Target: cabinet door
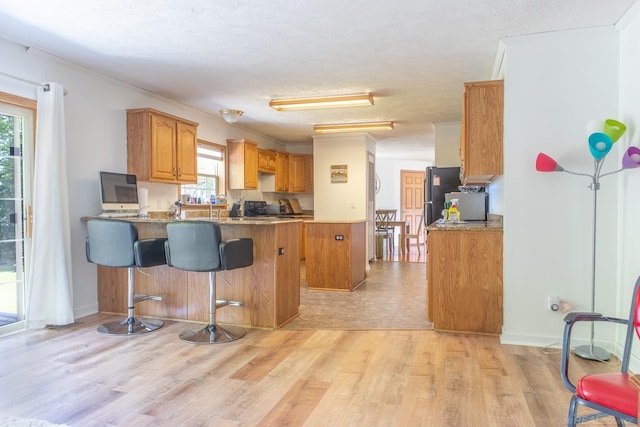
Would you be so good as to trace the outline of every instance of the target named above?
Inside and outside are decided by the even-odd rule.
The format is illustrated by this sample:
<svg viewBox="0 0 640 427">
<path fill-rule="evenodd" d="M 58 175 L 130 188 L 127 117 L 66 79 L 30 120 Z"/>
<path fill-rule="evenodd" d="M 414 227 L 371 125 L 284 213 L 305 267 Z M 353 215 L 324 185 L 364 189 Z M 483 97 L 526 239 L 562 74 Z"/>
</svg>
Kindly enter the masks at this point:
<svg viewBox="0 0 640 427">
<path fill-rule="evenodd" d="M 313 193 L 314 189 L 313 181 L 314 181 L 313 155 L 305 155 L 305 193 Z"/>
<path fill-rule="evenodd" d="M 289 192 L 289 158 L 288 154 L 281 152 L 276 152 L 276 192 Z"/>
<path fill-rule="evenodd" d="M 176 164 L 175 144 L 176 140 L 176 124 L 174 120 L 163 116 L 151 115 L 151 179 L 160 181 L 175 182 L 177 173 Z"/>
<path fill-rule="evenodd" d="M 193 126 L 178 122 L 177 125 L 177 144 L 176 148 L 177 166 L 177 180 L 182 183 L 197 183 L 197 129 Z"/>
<path fill-rule="evenodd" d="M 461 156 L 463 172 L 466 177 L 486 177 L 490 180 L 496 176 L 503 174 L 503 80 L 467 83 L 465 87 L 461 147 Z"/>
<path fill-rule="evenodd" d="M 245 143 L 245 159 L 244 157 L 245 164 L 245 168 L 244 185 L 246 189 L 257 189 L 258 185 L 258 150 L 257 146 L 253 144 Z"/>
<path fill-rule="evenodd" d="M 304 155 L 294 154 L 289 154 L 289 192 L 300 193 L 305 192 L 305 174 L 306 164 Z"/>
<path fill-rule="evenodd" d="M 495 334 L 501 333 L 503 316 L 502 277 L 502 231 L 435 231 L 428 234 L 428 278 L 429 294 L 432 300 L 429 306 L 434 329 Z"/>
</svg>

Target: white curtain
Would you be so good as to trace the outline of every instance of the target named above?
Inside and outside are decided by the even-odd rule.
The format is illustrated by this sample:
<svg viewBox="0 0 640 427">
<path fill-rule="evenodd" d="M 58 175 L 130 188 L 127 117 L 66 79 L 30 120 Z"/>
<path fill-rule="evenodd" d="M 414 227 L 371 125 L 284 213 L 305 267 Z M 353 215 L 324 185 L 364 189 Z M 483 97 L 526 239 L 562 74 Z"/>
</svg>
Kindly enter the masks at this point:
<svg viewBox="0 0 640 427">
<path fill-rule="evenodd" d="M 49 90 L 38 88 L 33 203 L 33 231 L 32 248 L 28 284 L 26 318 L 28 328 L 43 328 L 48 325 L 63 325 L 73 323 L 73 292 L 71 268 L 70 233 L 66 167 L 66 146 L 63 85 L 49 82 Z"/>
</svg>

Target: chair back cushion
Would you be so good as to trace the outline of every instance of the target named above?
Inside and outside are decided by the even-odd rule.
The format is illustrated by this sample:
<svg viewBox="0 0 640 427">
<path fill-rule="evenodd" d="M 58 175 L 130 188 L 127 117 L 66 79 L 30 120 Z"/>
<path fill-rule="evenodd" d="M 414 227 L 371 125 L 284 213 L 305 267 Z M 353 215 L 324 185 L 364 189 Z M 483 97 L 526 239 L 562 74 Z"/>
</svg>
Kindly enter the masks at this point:
<svg viewBox="0 0 640 427">
<path fill-rule="evenodd" d="M 238 239 L 234 239 L 221 243 L 220 247 L 220 251 L 222 259 L 223 269 L 228 270 L 250 266 L 253 264 L 253 240 L 250 238 L 242 238 Z"/>
<path fill-rule="evenodd" d="M 134 253 L 137 267 L 149 267 L 161 265 L 165 265 L 166 263 L 165 246 L 166 238 L 150 238 L 136 241 L 134 244 Z"/>
<path fill-rule="evenodd" d="M 166 227 L 168 239 L 166 243 L 166 259 L 168 265 L 183 270 L 201 272 L 222 270 L 222 264 L 220 254 L 221 232 L 218 223 L 206 221 L 179 221 L 169 223 Z"/>
<path fill-rule="evenodd" d="M 100 265 L 110 267 L 131 267 L 136 266 L 134 252 L 134 243 L 137 239 L 137 232 L 134 226 L 129 222 L 117 220 L 95 219 L 87 221 L 88 233 L 86 240 L 86 256 L 88 261 Z"/>
</svg>

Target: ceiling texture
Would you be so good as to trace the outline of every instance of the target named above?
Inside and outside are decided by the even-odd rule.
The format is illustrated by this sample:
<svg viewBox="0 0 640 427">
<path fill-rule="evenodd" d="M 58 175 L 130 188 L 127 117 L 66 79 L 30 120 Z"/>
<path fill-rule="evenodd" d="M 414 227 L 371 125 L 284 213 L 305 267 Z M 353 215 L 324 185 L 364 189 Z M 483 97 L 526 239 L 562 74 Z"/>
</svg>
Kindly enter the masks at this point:
<svg viewBox="0 0 640 427">
<path fill-rule="evenodd" d="M 572 29 L 614 25 L 635 0 L 396 0 L 147 0 L 143 1 L 119 0 L 0 0 L 0 38 L 48 53 L 97 72 L 202 111 L 217 115 L 220 108 L 240 109 L 245 113 L 236 126 L 254 131 L 286 144 L 311 143 L 314 124 L 380 121 L 394 121 L 395 130 L 370 133 L 377 141 L 377 157 L 433 160 L 434 124 L 461 121 L 463 82 L 489 80 L 499 59 L 499 41 L 507 37 Z M 280 112 L 268 107 L 271 99 L 363 93 L 373 93 L 375 105 L 367 107 Z"/>
</svg>

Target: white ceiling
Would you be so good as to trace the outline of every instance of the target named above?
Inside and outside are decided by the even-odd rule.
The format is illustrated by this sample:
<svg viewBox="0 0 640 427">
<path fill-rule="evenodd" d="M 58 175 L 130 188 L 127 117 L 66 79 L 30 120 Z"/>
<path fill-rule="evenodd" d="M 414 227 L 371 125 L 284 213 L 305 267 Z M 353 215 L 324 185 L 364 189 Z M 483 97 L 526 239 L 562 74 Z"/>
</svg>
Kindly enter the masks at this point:
<svg viewBox="0 0 640 427">
<path fill-rule="evenodd" d="M 636 0 L 318 0 L 148 0 L 142 1 L 120 0 L 0 0 L 0 38 L 41 50 L 173 100 L 216 115 L 220 108 L 240 109 L 245 113 L 238 125 L 288 144 L 311 142 L 312 124 L 394 120 L 397 129 L 375 133 L 378 157 L 433 160 L 433 123 L 461 121 L 463 82 L 491 79 L 499 42 L 503 37 L 615 24 Z M 267 105 L 272 98 L 362 93 L 371 92 L 375 99 L 375 106 L 280 113 Z"/>
</svg>

